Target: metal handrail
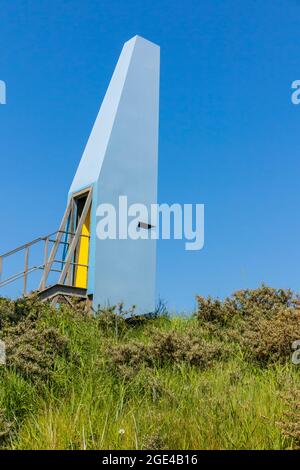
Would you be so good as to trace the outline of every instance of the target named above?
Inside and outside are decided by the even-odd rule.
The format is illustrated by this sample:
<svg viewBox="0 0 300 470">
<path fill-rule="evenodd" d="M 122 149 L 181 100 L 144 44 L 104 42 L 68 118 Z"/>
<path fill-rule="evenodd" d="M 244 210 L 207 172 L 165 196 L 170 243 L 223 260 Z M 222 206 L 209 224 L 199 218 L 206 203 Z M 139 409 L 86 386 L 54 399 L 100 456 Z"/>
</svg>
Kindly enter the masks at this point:
<svg viewBox="0 0 300 470">
<path fill-rule="evenodd" d="M 2 259 L 16 253 L 25 249 L 41 241 L 45 241 L 47 238 L 49 242 L 54 242 L 56 241 L 49 238 L 51 237 L 59 233 L 60 233 L 73 236 L 76 234 L 73 232 L 62 231 L 58 230 L 58 231 L 50 233 L 51 234 L 41 237 L 37 238 L 32 241 L 25 244 L 21 245 L 13 250 L 12 250 L 1 255 L 0 256 Z M 80 237 L 90 238 L 90 236 L 88 235 L 81 234 Z M 61 241 L 60 244 L 68 244 L 70 243 L 66 242 Z"/>
<path fill-rule="evenodd" d="M 93 189 L 91 187 L 86 190 L 86 200 L 75 229 L 74 225 L 75 209 L 76 202 L 74 196 L 69 200 L 58 231 L 53 232 L 48 235 L 41 237 L 5 253 L 0 256 L 0 287 L 22 277 L 24 282 L 23 287 L 23 295 L 26 296 L 27 290 L 27 279 L 29 274 L 38 269 L 43 269 L 43 273 L 37 291 L 39 292 L 45 290 L 48 276 L 51 271 L 59 272 L 60 274 L 58 281 L 59 284 L 71 285 L 74 274 L 74 266 L 82 266 L 86 268 L 88 273 L 89 266 L 77 263 L 78 259 L 78 247 L 82 237 L 90 239 L 89 235 L 81 234 L 84 222 L 92 205 L 92 199 Z M 8 278 L 1 282 L 3 259 L 23 250 L 25 251 L 24 266 L 24 270 Z M 44 241 L 44 263 L 38 266 L 29 267 L 29 259 L 30 247 Z M 63 260 L 56 260 L 57 251 L 62 244 L 65 248 L 62 255 Z M 53 269 L 53 263 L 61 263 L 61 270 Z M 49 253 L 49 243 L 53 243 L 50 254 Z M 71 221 L 70 231 L 68 224 Z M 64 234 L 67 236 L 62 240 Z"/>
<path fill-rule="evenodd" d="M 33 240 L 1 255 L 0 256 L 0 288 L 5 286 L 19 279 L 24 278 L 24 283 L 23 294 L 26 295 L 27 281 L 27 276 L 33 272 L 40 270 L 44 270 L 49 265 L 46 261 L 48 247 L 45 253 L 45 257 L 44 264 L 28 267 L 29 248 L 34 245 L 40 242 L 44 241 L 46 245 L 50 242 L 51 243 L 56 243 L 56 241 L 50 237 L 60 234 L 64 234 L 73 237 L 75 236 L 75 233 L 69 231 L 59 230 L 50 234 Z M 1 281 L 2 267 L 3 259 L 13 255 L 23 250 L 26 250 L 25 255 L 25 268 L 24 270 L 9 277 Z M 84 264 L 73 262 L 68 262 L 72 266 L 83 267 L 88 270 L 89 266 Z M 66 260 L 60 260 L 54 259 L 50 264 L 57 263 L 60 263 L 62 266 L 66 264 Z M 56 269 L 50 266 L 49 272 L 61 273 L 63 269 Z M 70 245 L 70 241 L 64 241 L 60 240 L 59 243 L 61 245 Z M 90 235 L 80 234 L 79 237 L 80 238 L 84 237 L 90 239 Z"/>
<path fill-rule="evenodd" d="M 39 266 L 34 266 L 30 268 L 25 272 L 25 271 L 20 272 L 0 282 L 0 287 L 3 287 L 21 278 L 25 275 L 25 273 L 29 274 L 39 269 L 44 269 L 43 265 Z"/>
<path fill-rule="evenodd" d="M 39 266 L 33 266 L 29 268 L 26 272 L 24 271 L 18 273 L 14 275 L 7 278 L 0 282 L 0 288 L 5 286 L 17 280 L 22 278 L 26 274 L 30 274 L 38 270 L 44 270 L 45 266 L 46 265 L 41 265 Z M 88 265 L 86 265 L 78 263 L 70 263 L 74 266 L 84 267 L 88 269 Z M 57 269 L 51 268 L 50 271 L 51 272 L 61 273 L 62 271 L 61 269 Z M 65 261 L 59 260 L 54 260 L 54 262 L 59 263 L 65 263 Z"/>
</svg>

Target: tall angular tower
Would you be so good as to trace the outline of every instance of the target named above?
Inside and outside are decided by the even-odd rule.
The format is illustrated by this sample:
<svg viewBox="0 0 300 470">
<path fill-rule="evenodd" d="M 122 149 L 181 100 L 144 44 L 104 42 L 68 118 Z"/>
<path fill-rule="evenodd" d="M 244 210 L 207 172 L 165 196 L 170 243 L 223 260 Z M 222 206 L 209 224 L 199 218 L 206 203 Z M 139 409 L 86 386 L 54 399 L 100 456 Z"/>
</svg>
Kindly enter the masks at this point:
<svg viewBox="0 0 300 470">
<path fill-rule="evenodd" d="M 151 204 L 156 203 L 157 197 L 158 120 L 159 110 L 159 73 L 160 51 L 158 46 L 138 36 L 125 43 L 77 170 L 69 192 L 67 206 L 58 231 L 32 241 L 0 256 L 0 288 L 23 278 L 23 296 L 29 292 L 36 291 L 41 300 L 50 300 L 55 304 L 61 298 L 71 302 L 66 296 L 77 296 L 84 299 L 91 298 L 95 311 L 100 306 L 114 305 L 122 302 L 127 309 L 135 305 L 137 314 L 153 312 L 155 308 L 156 241 L 150 237 L 134 239 L 123 237 L 99 239 L 96 232 L 98 214 L 97 210 L 101 204 L 109 204 L 118 210 L 120 196 L 126 196 L 128 206 L 138 203 L 147 207 L 149 215 Z M 24 269 L 20 272 L 1 281 L 4 260 L 24 250 Z M 29 262 L 29 251 L 31 247 L 43 243 L 43 264 L 35 263 L 32 267 Z M 28 275 L 43 271 L 38 288 L 28 285 Z M 136 218 L 134 222 L 139 231 L 151 230 L 150 221 Z M 58 274 L 58 279 L 53 280 L 53 276 Z"/>
<path fill-rule="evenodd" d="M 145 240 L 115 239 L 98 240 L 96 233 L 97 215 L 96 211 L 99 204 L 108 202 L 118 208 L 119 196 L 125 195 L 128 199 L 128 204 L 143 203 L 148 207 L 157 201 L 158 119 L 159 121 L 159 76 L 160 50 L 158 46 L 137 35 L 125 43 L 89 138 L 70 189 L 69 196 L 77 205 L 77 215 L 82 210 L 90 193 L 91 204 L 86 213 L 82 226 L 82 235 L 89 235 L 81 238 L 77 256 L 78 264 L 74 278 L 75 287 L 87 288 L 87 293 L 93 297 L 94 309 L 98 306 L 123 302 L 126 308 L 136 305 L 139 313 L 153 312 L 155 305 L 156 241 L 149 239 Z M 88 264 L 88 270 L 83 266 Z"/>
</svg>

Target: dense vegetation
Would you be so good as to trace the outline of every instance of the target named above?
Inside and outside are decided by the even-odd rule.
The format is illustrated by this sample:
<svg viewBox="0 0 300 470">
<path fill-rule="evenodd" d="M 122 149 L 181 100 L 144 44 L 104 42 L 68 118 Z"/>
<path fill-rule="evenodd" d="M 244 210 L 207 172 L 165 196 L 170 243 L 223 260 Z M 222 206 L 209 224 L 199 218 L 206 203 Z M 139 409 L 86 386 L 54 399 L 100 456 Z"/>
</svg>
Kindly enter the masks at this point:
<svg viewBox="0 0 300 470">
<path fill-rule="evenodd" d="M 20 449 L 273 449 L 296 448 L 300 445 L 300 367 L 291 363 L 291 343 L 300 338 L 300 317 L 299 300 L 292 292 L 263 286 L 259 289 L 239 291 L 223 301 L 198 297 L 198 311 L 189 318 L 168 316 L 164 311 L 150 318 L 133 318 L 129 322 L 121 308 L 100 310 L 96 316 L 86 314 L 82 305 L 52 307 L 33 298 L 14 301 L 0 299 L 1 338 L 6 344 L 7 364 L 0 366 L 0 448 Z"/>
</svg>

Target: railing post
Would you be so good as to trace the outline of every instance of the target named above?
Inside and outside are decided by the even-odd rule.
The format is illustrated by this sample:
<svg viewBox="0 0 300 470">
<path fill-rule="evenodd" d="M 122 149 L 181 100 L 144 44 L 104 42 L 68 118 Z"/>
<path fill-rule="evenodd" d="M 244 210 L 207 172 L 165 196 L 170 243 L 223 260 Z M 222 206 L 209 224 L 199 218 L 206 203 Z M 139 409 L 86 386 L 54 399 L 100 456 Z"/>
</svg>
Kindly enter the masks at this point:
<svg viewBox="0 0 300 470">
<path fill-rule="evenodd" d="M 3 259 L 1 255 L 0 258 L 0 283 L 1 281 L 2 273 L 3 263 Z"/>
<path fill-rule="evenodd" d="M 24 272 L 24 281 L 23 292 L 23 296 L 26 296 L 27 286 L 27 276 L 28 268 L 29 250 L 29 246 L 28 246 L 25 251 L 25 255 Z"/>
<path fill-rule="evenodd" d="M 44 250 L 44 273 L 47 268 L 48 264 L 48 253 L 49 237 L 46 237 L 45 241 Z M 42 277 L 42 283 L 40 287 L 39 286 L 38 291 L 45 289 L 46 281 L 46 279 L 44 275 Z"/>
</svg>

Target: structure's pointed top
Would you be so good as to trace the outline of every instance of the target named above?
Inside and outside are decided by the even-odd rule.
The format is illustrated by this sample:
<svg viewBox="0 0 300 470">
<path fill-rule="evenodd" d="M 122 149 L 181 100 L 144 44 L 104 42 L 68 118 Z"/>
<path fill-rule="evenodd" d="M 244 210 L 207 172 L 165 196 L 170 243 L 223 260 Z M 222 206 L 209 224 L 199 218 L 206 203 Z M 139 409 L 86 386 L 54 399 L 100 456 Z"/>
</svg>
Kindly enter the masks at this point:
<svg viewBox="0 0 300 470">
<path fill-rule="evenodd" d="M 138 35 L 136 35 L 134 36 L 125 42 L 125 44 L 132 42 L 130 41 L 135 42 L 139 41 L 141 42 L 145 42 L 157 47 L 160 47 L 155 43 L 147 39 L 142 36 Z"/>
<path fill-rule="evenodd" d="M 121 100 L 129 99 L 130 103 L 126 107 L 129 120 L 134 113 L 139 114 L 142 112 L 141 107 L 142 101 L 148 101 L 146 97 L 151 91 L 153 86 L 150 77 L 159 78 L 159 47 L 153 43 L 145 39 L 140 36 L 136 35 L 125 43 L 100 109 L 70 189 L 71 194 L 92 185 L 98 180 L 109 143 L 111 134 L 118 112 Z M 124 99 L 124 91 L 125 87 L 127 91 Z M 127 117 L 122 117 L 126 121 Z"/>
</svg>

